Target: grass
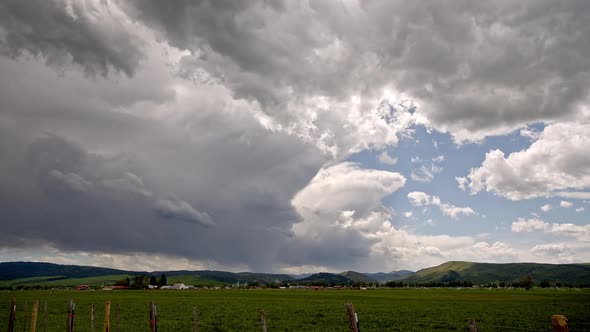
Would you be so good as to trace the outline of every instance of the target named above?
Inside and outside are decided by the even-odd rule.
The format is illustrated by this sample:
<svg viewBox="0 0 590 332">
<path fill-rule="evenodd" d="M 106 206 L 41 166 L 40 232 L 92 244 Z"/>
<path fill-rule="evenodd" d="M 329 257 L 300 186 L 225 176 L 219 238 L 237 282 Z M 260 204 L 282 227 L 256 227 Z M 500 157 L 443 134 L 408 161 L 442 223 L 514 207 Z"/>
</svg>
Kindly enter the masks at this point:
<svg viewBox="0 0 590 332">
<path fill-rule="evenodd" d="M 131 280 L 134 277 L 124 274 L 119 275 L 111 275 L 90 277 L 78 278 L 68 278 L 57 276 L 38 277 L 14 279 L 15 280 L 0 281 L 0 286 L 17 286 L 21 285 L 32 286 L 46 286 L 67 287 L 79 285 L 92 285 L 90 286 L 108 285 L 112 284 L 116 281 L 124 279 L 128 276 Z"/>
<path fill-rule="evenodd" d="M 176 275 L 167 277 L 167 282 L 170 286 L 175 283 L 183 283 L 187 285 L 191 285 L 206 286 L 210 287 L 213 286 L 222 286 L 227 284 L 222 282 L 207 279 L 196 275 Z"/>
<path fill-rule="evenodd" d="M 77 278 L 70 278 L 62 276 L 43 276 L 26 278 L 22 278 L 10 280 L 0 280 L 0 287 L 5 287 L 9 286 L 13 287 L 20 286 L 26 286 L 71 287 L 78 285 L 86 285 L 93 286 L 110 285 L 129 276 L 132 281 L 134 277 L 134 275 L 121 274 L 117 275 L 110 275 L 89 277 Z M 168 284 L 180 283 L 184 283 L 188 285 L 209 286 L 220 286 L 225 285 L 225 283 L 204 278 L 197 275 L 175 275 L 167 278 Z"/>
<path fill-rule="evenodd" d="M 347 331 L 347 323 L 343 303 L 352 302 L 358 314 L 362 331 L 464 331 L 466 318 L 475 317 L 480 331 L 493 331 L 504 330 L 498 326 L 509 326 L 525 329 L 551 330 L 550 317 L 554 314 L 565 314 L 569 319 L 571 331 L 590 331 L 590 290 L 570 289 L 536 289 L 532 291 L 497 289 L 424 289 L 326 290 L 319 291 L 307 290 L 234 289 L 228 290 L 136 291 L 0 291 L 0 330 L 7 330 L 9 303 L 13 296 L 17 301 L 17 325 L 15 331 L 23 330 L 23 304 L 38 300 L 42 309 L 44 301 L 48 303 L 47 331 L 65 331 L 67 300 L 72 297 L 76 303 L 75 331 L 90 331 L 90 304 L 96 304 L 95 329 L 102 328 L 104 301 L 111 300 L 111 326 L 114 327 L 116 305 L 120 306 L 120 331 L 148 330 L 149 301 L 155 301 L 158 309 L 158 326 L 160 331 L 191 331 L 192 307 L 197 305 L 200 331 L 259 331 L 258 309 L 265 309 L 269 331 Z M 39 314 L 38 330 L 43 316 L 41 310 Z"/>
</svg>

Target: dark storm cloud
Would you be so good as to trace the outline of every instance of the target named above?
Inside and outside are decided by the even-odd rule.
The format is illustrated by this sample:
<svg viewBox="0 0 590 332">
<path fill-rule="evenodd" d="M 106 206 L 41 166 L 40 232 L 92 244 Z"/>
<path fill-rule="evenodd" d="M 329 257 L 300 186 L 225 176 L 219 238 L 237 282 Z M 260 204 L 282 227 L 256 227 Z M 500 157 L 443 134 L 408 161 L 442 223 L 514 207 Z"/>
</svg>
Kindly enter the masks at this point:
<svg viewBox="0 0 590 332">
<path fill-rule="evenodd" d="M 290 239 L 286 241 L 280 252 L 280 258 L 282 262 L 295 266 L 309 265 L 328 266 L 336 270 L 343 270 L 350 269 L 351 266 L 359 266 L 362 261 L 369 258 L 371 246 L 379 241 L 375 239 L 369 239 L 360 235 L 358 231 L 352 230 L 333 229 L 328 232 L 323 233 L 321 238 L 310 238 Z"/>
<path fill-rule="evenodd" d="M 197 211 L 187 202 L 179 200 L 161 199 L 156 202 L 155 211 L 158 216 L 168 219 L 179 219 L 185 221 L 198 223 L 210 227 L 215 225 L 215 223 L 207 213 Z"/>
<path fill-rule="evenodd" d="M 204 69 L 233 90 L 237 96 L 256 99 L 266 106 L 266 112 L 287 122 L 292 120 L 292 114 L 285 112 L 284 104 L 310 94 L 334 96 L 340 98 L 361 94 L 370 94 L 388 84 L 418 100 L 421 106 L 417 108 L 437 128 L 450 131 L 459 139 L 477 139 L 487 135 L 511 130 L 526 123 L 576 116 L 577 106 L 589 97 L 590 69 L 590 5 L 589 1 L 515 1 L 479 2 L 459 1 L 429 1 L 415 4 L 404 1 L 373 1 L 360 3 L 344 1 L 278 2 L 255 1 L 243 2 L 189 1 L 170 3 L 158 1 L 129 1 L 131 15 L 156 28 L 176 47 L 193 51 L 193 55 L 185 59 L 184 65 L 194 69 Z"/>
<path fill-rule="evenodd" d="M 64 251 L 86 251 L 104 253 L 153 253 L 217 262 L 221 264 L 248 264 L 252 269 L 269 270 L 277 260 L 278 249 L 290 234 L 291 225 L 301 219 L 289 202 L 291 197 L 306 184 L 325 160 L 315 148 L 287 135 L 268 132 L 247 114 L 223 109 L 223 96 L 215 97 L 216 88 L 202 94 L 210 98 L 185 101 L 165 99 L 180 114 L 187 111 L 180 123 L 115 112 L 101 106 L 110 103 L 90 102 L 102 88 L 100 79 L 94 85 L 76 84 L 76 77 L 59 78 L 50 70 L 45 77 L 33 64 L 14 62 L 13 66 L 26 74 L 13 77 L 11 84 L 0 82 L 6 95 L 0 101 L 0 152 L 3 162 L 0 166 L 0 243 L 6 248 L 50 245 Z M 35 94 L 45 96 L 41 99 L 24 90 L 20 95 L 8 93 L 14 86 L 40 85 Z M 122 88 L 134 95 L 135 85 L 121 84 Z M 143 88 L 150 89 L 151 82 L 144 82 Z M 37 77 L 26 71 L 37 70 Z M 152 84 L 164 84 L 162 79 Z"/>
<path fill-rule="evenodd" d="M 108 13 L 108 7 L 107 3 L 93 4 L 85 2 L 68 2 L 53 0 L 37 0 L 29 1 L 9 0 L 0 2 L 0 51 L 4 54 L 16 58 L 27 52 L 35 56 L 42 57 L 49 65 L 64 66 L 71 61 L 83 67 L 86 73 L 106 75 L 111 69 L 124 72 L 128 77 L 133 74 L 142 57 L 139 40 L 124 29 L 114 29 L 109 25 L 117 22 L 113 16 L 92 16 L 98 12 Z"/>
</svg>

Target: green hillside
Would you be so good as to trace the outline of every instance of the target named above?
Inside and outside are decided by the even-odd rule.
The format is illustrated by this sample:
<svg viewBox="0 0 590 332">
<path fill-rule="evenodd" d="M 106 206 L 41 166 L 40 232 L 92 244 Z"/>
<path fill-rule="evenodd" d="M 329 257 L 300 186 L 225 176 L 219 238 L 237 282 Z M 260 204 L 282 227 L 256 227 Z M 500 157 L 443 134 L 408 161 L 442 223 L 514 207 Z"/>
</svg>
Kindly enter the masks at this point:
<svg viewBox="0 0 590 332">
<path fill-rule="evenodd" d="M 586 264 L 550 264 L 528 263 L 507 263 L 503 264 L 491 263 L 481 263 L 452 261 L 437 266 L 420 270 L 406 278 L 402 279 L 405 282 L 421 283 L 434 282 L 469 281 L 474 283 L 515 282 L 527 275 L 532 277 L 536 283 L 543 281 L 590 285 L 590 265 Z"/>
<path fill-rule="evenodd" d="M 365 273 L 365 275 L 379 282 L 384 283 L 386 282 L 399 280 L 405 278 L 414 273 L 413 271 L 405 270 L 401 270 L 399 271 L 394 271 L 386 273 L 382 272 L 374 273 Z"/>
<path fill-rule="evenodd" d="M 24 278 L 9 280 L 4 280 L 0 281 L 0 287 L 36 286 L 72 287 L 78 285 L 98 286 L 111 285 L 116 281 L 124 279 L 127 277 L 133 277 L 126 274 L 120 274 L 116 275 L 110 275 L 90 277 L 80 278 L 69 278 L 61 276 L 49 276 Z"/>
<path fill-rule="evenodd" d="M 134 275 L 159 276 L 164 273 L 168 278 L 168 283 L 181 282 L 186 284 L 203 285 L 215 285 L 241 283 L 248 283 L 257 282 L 261 284 L 279 283 L 285 281 L 295 280 L 291 276 L 284 274 L 274 274 L 243 272 L 236 273 L 223 271 L 212 271 L 208 270 L 196 271 L 183 270 L 179 271 L 160 271 L 148 272 L 130 271 L 88 266 L 65 265 L 33 262 L 8 262 L 0 264 L 0 287 L 35 286 L 73 286 L 81 284 L 94 285 L 111 284 L 128 276 L 132 279 Z"/>
<path fill-rule="evenodd" d="M 81 278 L 99 276 L 123 274 L 130 274 L 135 275 L 143 272 L 126 271 L 116 269 L 88 266 L 68 265 L 34 262 L 6 262 L 4 263 L 0 263 L 0 280 L 9 280 L 25 278 L 48 276 L 59 276 L 65 278 Z"/>
<path fill-rule="evenodd" d="M 151 272 L 155 275 L 166 274 L 167 277 L 173 279 L 178 276 L 192 276 L 193 278 L 231 284 L 239 282 L 258 282 L 262 284 L 279 283 L 283 281 L 295 280 L 292 276 L 284 274 L 269 274 L 263 273 L 241 272 L 236 273 L 223 271 L 214 271 L 210 270 L 194 271 L 180 270 L 182 271 L 163 271 Z"/>
<path fill-rule="evenodd" d="M 355 282 L 374 283 L 378 283 L 378 281 L 362 273 L 357 272 L 353 271 L 345 271 L 347 272 L 342 272 L 339 274 Z"/>
<path fill-rule="evenodd" d="M 67 287 L 82 284 L 97 286 L 111 284 L 128 276 L 132 279 L 134 275 L 159 276 L 164 273 L 168 278 L 168 284 L 179 282 L 189 285 L 211 286 L 241 283 L 278 284 L 284 282 L 308 284 L 346 285 L 356 282 L 384 282 L 394 280 L 413 283 L 468 281 L 478 284 L 501 282 L 512 283 L 529 274 L 537 285 L 542 281 L 557 282 L 578 285 L 590 285 L 590 264 L 554 264 L 520 263 L 496 264 L 452 261 L 434 267 L 423 269 L 415 273 L 407 271 L 368 275 L 352 271 L 343 272 L 339 274 L 325 273 L 318 273 L 299 280 L 285 274 L 274 274 L 243 272 L 238 273 L 206 270 L 198 271 L 162 271 L 148 272 L 128 271 L 96 267 L 27 262 L 0 263 L 0 287 L 37 286 L 56 286 Z"/>
<path fill-rule="evenodd" d="M 305 284 L 313 284 L 334 285 L 347 285 L 352 284 L 352 280 L 344 276 L 339 274 L 327 273 L 317 273 L 305 278 L 297 280 L 298 283 Z"/>
<path fill-rule="evenodd" d="M 257 282 L 260 284 L 265 284 L 280 283 L 284 281 L 289 281 L 294 279 L 291 276 L 278 274 L 270 274 L 248 273 L 244 272 L 240 273 L 234 273 L 219 271 L 186 271 L 185 274 L 178 274 L 173 272 L 158 272 L 167 274 L 168 284 L 179 283 L 184 283 L 188 285 L 217 286 L 227 284 L 235 284 L 239 282 L 240 284 Z"/>
<path fill-rule="evenodd" d="M 200 287 L 205 286 L 209 287 L 226 285 L 227 283 L 209 279 L 207 279 L 197 275 L 192 275 L 175 275 L 167 278 L 167 282 L 170 286 L 176 283 L 183 283 L 186 285 L 191 285 Z"/>
</svg>

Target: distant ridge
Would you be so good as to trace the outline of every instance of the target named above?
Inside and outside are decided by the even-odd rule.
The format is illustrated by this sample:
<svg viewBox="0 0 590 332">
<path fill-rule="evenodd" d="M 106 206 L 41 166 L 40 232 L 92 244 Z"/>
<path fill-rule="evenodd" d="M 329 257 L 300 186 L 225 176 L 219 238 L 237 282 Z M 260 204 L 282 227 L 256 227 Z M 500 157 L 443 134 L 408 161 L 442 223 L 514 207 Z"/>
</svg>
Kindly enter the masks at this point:
<svg viewBox="0 0 590 332">
<path fill-rule="evenodd" d="M 279 284 L 283 283 L 304 284 L 349 285 L 355 283 L 383 283 L 391 281 L 400 281 L 406 283 L 448 283 L 456 281 L 469 281 L 476 284 L 483 284 L 499 282 L 513 283 L 525 276 L 531 276 L 536 284 L 544 281 L 576 285 L 590 285 L 590 264 L 551 264 L 529 263 L 481 263 L 457 261 L 451 261 L 440 265 L 413 272 L 405 270 L 386 273 L 363 273 L 348 271 L 339 274 L 329 273 L 319 273 L 306 275 L 302 278 L 296 278 L 290 275 L 247 272 L 238 273 L 223 271 L 202 270 L 192 271 L 188 270 L 166 271 L 132 271 L 99 267 L 32 262 L 10 262 L 0 263 L 0 286 L 35 285 L 75 285 L 79 283 L 100 284 L 111 282 L 129 276 L 166 274 L 170 281 L 183 282 L 190 284 L 226 284 L 239 283 Z"/>
<path fill-rule="evenodd" d="M 404 278 L 414 273 L 413 271 L 405 270 L 402 270 L 398 271 L 394 271 L 387 273 L 380 272 L 376 273 L 365 273 L 365 275 L 382 283 L 390 281 L 396 281 Z"/>
<path fill-rule="evenodd" d="M 378 283 L 379 281 L 368 276 L 368 275 L 361 273 L 353 271 L 345 271 L 347 272 L 342 272 L 339 274 L 349 279 L 354 282 L 374 283 Z"/>
<path fill-rule="evenodd" d="M 311 284 L 336 285 L 348 285 L 353 283 L 352 280 L 342 275 L 338 274 L 322 272 L 320 273 L 313 274 L 305 278 L 299 279 L 296 282 L 300 283 Z"/>
<path fill-rule="evenodd" d="M 423 269 L 402 279 L 403 282 L 418 283 L 464 281 L 470 281 L 477 284 L 500 282 L 516 282 L 521 278 L 528 275 L 537 283 L 544 281 L 583 285 L 590 285 L 590 264 L 552 264 L 530 263 L 479 263 L 459 261 L 451 261 L 437 266 Z"/>
<path fill-rule="evenodd" d="M 66 265 L 38 262 L 5 262 L 0 264 L 0 280 L 7 280 L 45 276 L 59 276 L 65 278 L 79 278 L 112 275 L 127 274 L 133 275 L 140 274 L 143 272 L 129 271 L 99 267 L 72 265 Z"/>
<path fill-rule="evenodd" d="M 43 277 L 44 282 L 72 279 L 117 275 L 127 275 L 131 276 L 138 275 L 156 275 L 165 274 L 169 277 L 182 277 L 196 280 L 211 281 L 222 283 L 253 282 L 258 282 L 263 284 L 274 283 L 279 283 L 284 281 L 293 280 L 294 278 L 286 274 L 272 274 L 245 272 L 233 273 L 233 272 L 205 270 L 193 271 L 184 270 L 172 271 L 155 271 L 151 272 L 143 271 L 132 271 L 89 266 L 67 265 L 63 265 L 50 263 L 30 262 L 6 262 L 0 264 L 0 281 L 37 278 Z M 18 284 L 23 284 L 28 283 L 33 284 L 40 281 L 40 279 L 24 280 Z"/>
</svg>

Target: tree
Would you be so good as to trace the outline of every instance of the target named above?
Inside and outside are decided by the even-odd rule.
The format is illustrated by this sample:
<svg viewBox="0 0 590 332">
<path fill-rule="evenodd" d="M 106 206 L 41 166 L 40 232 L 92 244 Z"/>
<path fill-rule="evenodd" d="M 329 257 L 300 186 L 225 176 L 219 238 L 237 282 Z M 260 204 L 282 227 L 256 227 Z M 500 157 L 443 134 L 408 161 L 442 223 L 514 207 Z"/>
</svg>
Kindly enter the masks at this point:
<svg viewBox="0 0 590 332">
<path fill-rule="evenodd" d="M 149 283 L 150 285 L 155 286 L 159 283 L 158 282 L 155 276 L 153 274 L 150 278 Z"/>
<path fill-rule="evenodd" d="M 547 288 L 552 286 L 551 285 L 549 281 L 543 280 L 545 281 L 541 281 L 541 284 L 540 282 L 539 287 L 543 288 Z"/>
<path fill-rule="evenodd" d="M 128 286 L 130 285 L 130 281 L 129 277 L 125 277 L 127 278 L 115 281 L 115 285 L 118 286 Z"/>
<path fill-rule="evenodd" d="M 529 276 L 529 275 L 525 275 L 527 276 L 522 277 L 519 282 L 521 287 L 525 288 L 526 290 L 530 290 L 532 287 L 534 283 L 532 277 Z"/>
<path fill-rule="evenodd" d="M 149 283 L 149 278 L 146 276 L 140 275 L 138 275 L 134 277 L 134 282 L 132 286 L 132 288 L 138 289 L 142 289 L 147 288 L 147 286 Z"/>
<path fill-rule="evenodd" d="M 165 274 L 162 274 L 159 279 L 158 284 L 160 287 L 163 286 L 167 285 L 167 279 Z"/>
</svg>

